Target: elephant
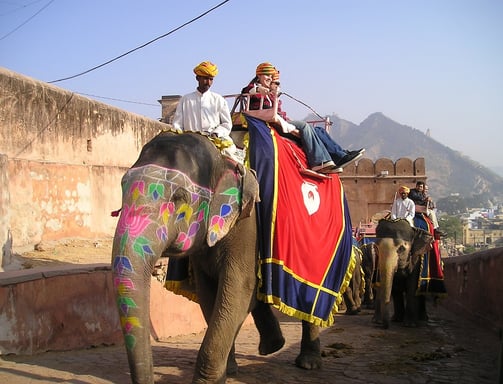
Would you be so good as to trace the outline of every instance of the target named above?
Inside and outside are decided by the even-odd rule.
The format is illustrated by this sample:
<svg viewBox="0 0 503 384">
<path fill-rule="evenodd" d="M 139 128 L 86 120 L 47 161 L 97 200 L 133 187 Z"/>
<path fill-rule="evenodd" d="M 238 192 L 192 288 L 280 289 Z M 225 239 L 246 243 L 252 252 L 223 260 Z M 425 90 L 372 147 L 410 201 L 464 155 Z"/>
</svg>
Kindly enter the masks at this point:
<svg viewBox="0 0 503 384">
<path fill-rule="evenodd" d="M 368 309 L 374 309 L 375 293 L 375 282 L 377 271 L 377 246 L 375 242 L 369 242 L 360 246 L 360 250 L 362 254 L 362 261 L 363 279 L 365 288 L 364 290 L 362 306 Z"/>
<path fill-rule="evenodd" d="M 192 383 L 224 383 L 228 374 L 238 371 L 234 355 L 234 340 L 245 318 L 251 311 L 260 336 L 259 353 L 263 355 L 277 351 L 285 344 L 279 323 L 268 304 L 260 303 L 256 298 L 258 259 L 255 205 L 259 195 L 256 177 L 250 170 L 222 155 L 208 138 L 198 133 L 161 132 L 143 147 L 137 160 L 122 178 L 122 204 L 113 242 L 112 255 L 112 273 L 114 290 L 133 383 L 153 383 L 153 363 L 150 339 L 150 321 L 149 304 L 151 275 L 155 265 L 161 256 L 173 258 L 189 257 L 198 300 L 208 326 L 197 356 Z M 296 361 L 298 366 L 308 369 L 318 368 L 321 364 L 318 327 L 307 323 L 303 327 L 301 351 Z"/>
<path fill-rule="evenodd" d="M 378 273 L 377 294 L 374 318 L 374 322 L 381 324 L 385 329 L 389 328 L 391 305 L 391 296 L 393 296 L 394 321 L 403 321 L 406 326 L 416 326 L 419 319 L 419 307 L 424 298 L 420 298 L 416 295 L 418 286 L 422 255 L 429 250 L 434 239 L 432 235 L 426 231 L 412 226 L 406 219 L 381 219 L 378 223 L 376 230 L 376 243 L 378 251 Z"/>
<path fill-rule="evenodd" d="M 362 269 L 362 253 L 358 246 L 354 246 L 355 256 L 355 266 L 349 284 L 343 294 L 343 297 L 346 308 L 346 314 L 351 315 L 355 315 L 361 312 L 362 300 L 362 294 L 365 288 L 365 281 L 364 272 Z"/>
</svg>

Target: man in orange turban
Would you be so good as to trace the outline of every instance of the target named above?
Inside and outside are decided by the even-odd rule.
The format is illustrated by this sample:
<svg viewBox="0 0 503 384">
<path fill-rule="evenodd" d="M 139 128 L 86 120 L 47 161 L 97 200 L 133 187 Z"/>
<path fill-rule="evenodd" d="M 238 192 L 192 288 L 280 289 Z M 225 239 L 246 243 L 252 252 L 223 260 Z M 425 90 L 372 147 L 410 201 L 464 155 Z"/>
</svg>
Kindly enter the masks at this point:
<svg viewBox="0 0 503 384">
<path fill-rule="evenodd" d="M 178 103 L 172 124 L 175 129 L 185 131 L 201 132 L 211 137 L 214 142 L 219 148 L 223 154 L 228 156 L 237 161 L 242 161 L 236 156 L 237 149 L 230 135 L 232 127 L 232 121 L 228 104 L 226 100 L 219 94 L 210 91 L 214 78 L 218 73 L 218 69 L 215 64 L 208 61 L 204 61 L 195 67 L 193 71 L 196 75 L 196 79 L 198 83 L 197 90 L 189 94 L 184 95 Z"/>
</svg>

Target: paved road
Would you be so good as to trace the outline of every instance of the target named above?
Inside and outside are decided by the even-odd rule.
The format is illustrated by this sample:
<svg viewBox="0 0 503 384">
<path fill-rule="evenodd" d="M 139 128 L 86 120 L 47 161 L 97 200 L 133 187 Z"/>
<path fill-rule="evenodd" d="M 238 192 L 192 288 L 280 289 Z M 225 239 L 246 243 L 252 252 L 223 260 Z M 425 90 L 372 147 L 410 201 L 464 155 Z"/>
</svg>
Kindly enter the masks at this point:
<svg viewBox="0 0 503 384">
<path fill-rule="evenodd" d="M 296 368 L 293 363 L 299 350 L 300 334 L 300 324 L 297 320 L 282 316 L 282 328 L 287 341 L 282 350 L 270 356 L 258 356 L 258 335 L 252 325 L 244 327 L 239 334 L 236 352 L 240 369 L 238 375 L 227 380 L 227 384 L 304 383 L 326 383 L 361 384 L 365 383 L 400 384 L 459 383 L 488 384 L 498 383 L 501 342 L 496 332 L 482 328 L 449 312 L 442 307 L 429 307 L 430 320 L 427 325 L 415 329 L 405 328 L 393 323 L 389 330 L 380 329 L 371 324 L 372 311 L 365 310 L 357 316 L 338 315 L 334 326 L 322 331 L 323 368 L 314 372 Z M 70 383 L 74 384 L 97 383 L 129 383 L 127 360 L 123 346 L 104 346 L 91 349 L 65 352 L 50 352 L 34 356 L 0 356 L 0 384 L 52 383 Z M 153 343 L 156 383 L 190 383 L 197 351 L 203 335 L 195 334 Z"/>
</svg>

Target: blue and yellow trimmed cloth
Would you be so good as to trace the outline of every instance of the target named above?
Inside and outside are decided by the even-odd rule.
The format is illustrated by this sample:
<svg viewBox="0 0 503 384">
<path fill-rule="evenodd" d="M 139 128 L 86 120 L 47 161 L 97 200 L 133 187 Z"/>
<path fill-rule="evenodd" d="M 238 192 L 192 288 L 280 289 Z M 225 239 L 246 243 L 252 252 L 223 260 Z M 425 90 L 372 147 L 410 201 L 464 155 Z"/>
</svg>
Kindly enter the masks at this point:
<svg viewBox="0 0 503 384">
<path fill-rule="evenodd" d="M 354 268 L 355 258 L 352 243 L 352 227 L 348 207 L 343 188 L 338 175 L 334 174 L 330 179 L 307 176 L 299 172 L 300 166 L 307 167 L 306 157 L 301 147 L 292 141 L 280 136 L 262 120 L 246 116 L 249 133 L 249 149 L 250 167 L 256 170 L 260 186 L 260 201 L 257 208 L 258 213 L 260 258 L 258 298 L 262 301 L 273 304 L 277 309 L 286 314 L 322 326 L 329 326 L 333 324 L 338 305 L 342 300 L 342 293 L 348 284 Z"/>
</svg>

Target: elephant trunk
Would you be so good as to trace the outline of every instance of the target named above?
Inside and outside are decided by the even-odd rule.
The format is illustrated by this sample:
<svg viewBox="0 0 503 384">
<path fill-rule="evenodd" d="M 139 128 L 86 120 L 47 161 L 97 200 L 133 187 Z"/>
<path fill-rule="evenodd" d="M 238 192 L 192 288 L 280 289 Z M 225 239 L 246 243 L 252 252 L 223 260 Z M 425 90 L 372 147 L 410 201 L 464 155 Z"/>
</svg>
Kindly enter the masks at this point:
<svg viewBox="0 0 503 384">
<path fill-rule="evenodd" d="M 398 263 L 398 257 L 393 239 L 389 238 L 380 239 L 379 246 L 378 264 L 379 276 L 379 295 L 378 293 L 379 311 L 380 319 L 385 329 L 389 328 L 392 307 L 391 298 L 391 294 L 394 275 L 397 269 Z"/>
<path fill-rule="evenodd" d="M 113 245 L 112 270 L 113 284 L 118 311 L 130 368 L 132 382 L 136 384 L 154 384 L 153 369 L 153 362 L 150 338 L 150 295 L 151 269 L 144 260 L 136 260 L 128 256 L 128 246 L 120 253 L 118 241 L 116 238 Z"/>
</svg>

